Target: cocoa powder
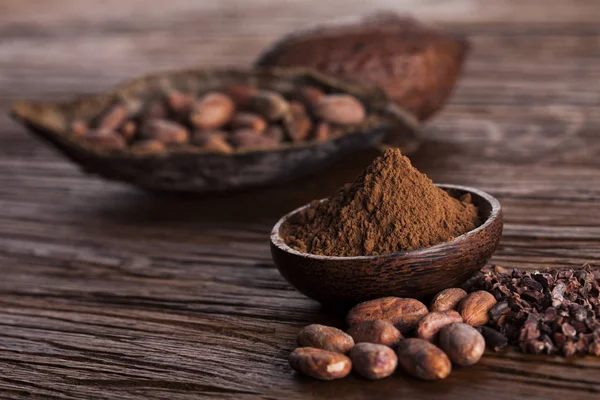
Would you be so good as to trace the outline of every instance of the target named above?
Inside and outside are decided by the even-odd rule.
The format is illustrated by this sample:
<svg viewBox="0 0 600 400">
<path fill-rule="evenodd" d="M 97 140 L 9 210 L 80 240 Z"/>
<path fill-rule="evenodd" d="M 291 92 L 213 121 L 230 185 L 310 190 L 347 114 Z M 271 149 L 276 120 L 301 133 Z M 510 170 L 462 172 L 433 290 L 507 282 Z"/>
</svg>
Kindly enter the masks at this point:
<svg viewBox="0 0 600 400">
<path fill-rule="evenodd" d="M 287 244 L 299 251 L 328 256 L 359 256 L 384 254 L 427 247 L 448 241 L 475 228 L 478 224 L 477 209 L 472 203 L 457 200 L 433 184 L 429 178 L 414 168 L 408 159 L 397 149 L 390 149 L 372 163 L 363 174 L 352 183 L 341 188 L 335 196 L 323 202 L 313 201 L 309 208 L 293 215 L 283 227 L 282 233 Z"/>
</svg>

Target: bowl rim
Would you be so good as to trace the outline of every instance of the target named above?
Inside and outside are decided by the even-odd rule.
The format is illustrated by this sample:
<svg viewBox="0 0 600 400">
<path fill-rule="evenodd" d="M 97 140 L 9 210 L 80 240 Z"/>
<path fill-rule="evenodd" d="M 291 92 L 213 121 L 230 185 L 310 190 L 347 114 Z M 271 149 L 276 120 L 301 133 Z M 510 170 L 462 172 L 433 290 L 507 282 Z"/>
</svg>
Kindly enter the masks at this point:
<svg viewBox="0 0 600 400">
<path fill-rule="evenodd" d="M 375 260 L 384 258 L 404 256 L 409 255 L 413 256 L 426 255 L 429 253 L 452 247 L 459 243 L 469 240 L 474 235 L 486 229 L 496 221 L 500 215 L 501 211 L 501 206 L 499 201 L 487 192 L 467 186 L 450 184 L 435 184 L 435 186 L 445 190 L 452 189 L 464 191 L 482 198 L 491 205 L 491 209 L 490 214 L 483 224 L 476 228 L 456 237 L 451 241 L 440 243 L 436 245 L 415 250 L 398 252 L 369 256 L 326 256 L 300 252 L 288 246 L 280 236 L 279 231 L 283 223 L 292 215 L 309 207 L 310 203 L 304 205 L 291 211 L 279 219 L 272 229 L 270 236 L 271 244 L 280 250 L 290 254 L 308 259 L 321 260 L 337 260 L 341 261 L 360 260 Z M 319 201 L 324 201 L 328 198 L 324 198 Z"/>
</svg>

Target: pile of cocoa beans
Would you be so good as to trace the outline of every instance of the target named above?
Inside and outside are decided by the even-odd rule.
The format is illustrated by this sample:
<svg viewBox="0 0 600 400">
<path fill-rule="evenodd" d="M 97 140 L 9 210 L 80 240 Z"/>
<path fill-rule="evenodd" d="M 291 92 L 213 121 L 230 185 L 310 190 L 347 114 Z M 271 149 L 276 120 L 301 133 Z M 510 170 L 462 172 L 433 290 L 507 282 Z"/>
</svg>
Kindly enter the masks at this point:
<svg viewBox="0 0 600 400">
<path fill-rule="evenodd" d="M 174 90 L 166 91 L 162 99 L 143 101 L 144 106 L 132 113 L 124 103 L 114 103 L 90 121 L 75 119 L 70 126 L 70 134 L 88 145 L 103 149 L 116 150 L 128 148 L 137 153 L 149 154 L 162 152 L 166 149 L 184 146 L 196 146 L 211 152 L 228 154 L 238 150 L 275 148 L 284 143 L 311 141 L 326 141 L 331 137 L 335 128 L 359 124 L 367 118 L 365 107 L 356 97 L 341 93 L 326 93 L 315 86 L 301 85 L 283 93 L 245 84 L 233 84 L 197 95 Z"/>
<path fill-rule="evenodd" d="M 294 370 L 317 379 L 328 380 L 344 378 L 353 370 L 362 377 L 371 380 L 384 378 L 392 375 L 398 366 L 409 375 L 426 380 L 437 380 L 446 378 L 450 373 L 453 365 L 468 366 L 477 363 L 483 354 L 486 346 L 485 339 L 477 329 L 488 322 L 488 311 L 496 302 L 494 296 L 486 291 L 478 291 L 468 294 L 460 288 L 449 288 L 435 295 L 429 308 L 419 300 L 408 298 L 386 297 L 360 303 L 353 307 L 346 316 L 347 332 L 328 326 L 314 324 L 306 327 L 299 332 L 297 339 L 299 347 L 290 354 L 289 363 Z"/>
</svg>

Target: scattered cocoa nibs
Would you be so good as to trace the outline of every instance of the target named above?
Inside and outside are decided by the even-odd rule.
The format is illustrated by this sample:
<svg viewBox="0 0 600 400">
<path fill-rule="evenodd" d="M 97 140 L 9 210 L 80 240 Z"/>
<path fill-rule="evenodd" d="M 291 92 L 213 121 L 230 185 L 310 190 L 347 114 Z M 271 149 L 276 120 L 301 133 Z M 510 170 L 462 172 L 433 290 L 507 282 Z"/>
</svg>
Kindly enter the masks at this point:
<svg viewBox="0 0 600 400">
<path fill-rule="evenodd" d="M 429 178 L 415 169 L 407 158 L 397 149 L 390 149 L 377 159 L 354 181 L 349 189 L 340 189 L 335 196 L 323 202 L 316 202 L 300 213 L 299 218 L 287 220 L 281 231 L 285 243 L 298 251 L 327 256 L 367 256 L 393 253 L 398 251 L 419 249 L 448 241 L 475 228 L 479 223 L 476 207 L 472 204 L 462 203 L 434 185 Z"/>
<path fill-rule="evenodd" d="M 569 356 L 577 354 L 597 354 L 600 347 L 600 322 L 597 317 L 600 313 L 600 270 L 588 265 L 578 268 L 547 269 L 540 271 L 508 270 L 494 266 L 486 268 L 476 274 L 462 286 L 468 291 L 486 290 L 497 299 L 496 305 L 489 310 L 489 326 L 482 329 L 482 334 L 490 341 L 499 343 L 491 347 L 503 347 L 502 340 L 495 332 L 504 336 L 509 344 L 517 345 L 526 353 L 540 353 Z M 496 332 L 489 331 L 488 327 Z"/>
</svg>

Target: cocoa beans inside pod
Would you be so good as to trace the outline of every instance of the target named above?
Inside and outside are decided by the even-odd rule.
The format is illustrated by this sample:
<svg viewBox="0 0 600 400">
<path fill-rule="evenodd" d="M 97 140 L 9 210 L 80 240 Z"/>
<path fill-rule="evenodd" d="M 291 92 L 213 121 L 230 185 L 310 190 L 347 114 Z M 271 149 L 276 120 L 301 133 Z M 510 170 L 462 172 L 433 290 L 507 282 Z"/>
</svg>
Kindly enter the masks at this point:
<svg viewBox="0 0 600 400">
<path fill-rule="evenodd" d="M 420 120 L 427 119 L 443 106 L 449 97 L 460 74 L 469 46 L 466 39 L 428 27 L 412 19 L 386 12 L 343 23 L 334 23 L 290 34 L 282 38 L 261 54 L 255 62 L 255 66 L 282 67 L 311 67 L 340 78 L 360 83 L 376 84 L 386 89 L 389 96 L 401 106 L 416 114 Z"/>
<path fill-rule="evenodd" d="M 291 180 L 316 171 L 341 156 L 376 145 L 382 141 L 390 125 L 388 106 L 392 105 L 382 89 L 368 85 L 357 85 L 306 69 L 277 69 L 263 70 L 192 70 L 167 72 L 135 79 L 105 93 L 64 102 L 20 101 L 13 106 L 12 115 L 33 133 L 57 148 L 71 160 L 83 166 L 86 172 L 98 174 L 106 178 L 130 183 L 152 191 L 205 192 L 220 192 L 267 185 Z M 366 111 L 366 118 L 358 124 L 338 125 L 319 120 L 312 114 L 312 104 L 327 95 L 348 95 L 357 99 Z M 293 138 L 289 135 L 291 102 L 303 107 L 306 124 L 296 131 L 303 133 Z M 399 117 L 398 123 L 404 123 L 406 148 L 414 148 L 417 126 L 411 118 Z M 195 132 L 224 131 L 224 135 L 201 137 Z M 142 154 L 153 154 L 161 157 L 141 157 Z"/>
</svg>

